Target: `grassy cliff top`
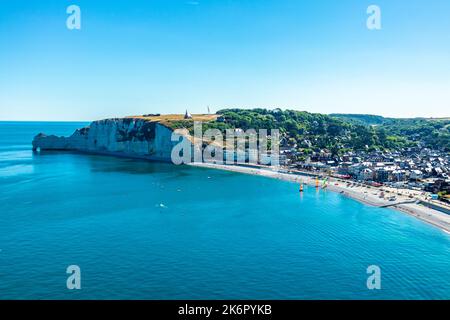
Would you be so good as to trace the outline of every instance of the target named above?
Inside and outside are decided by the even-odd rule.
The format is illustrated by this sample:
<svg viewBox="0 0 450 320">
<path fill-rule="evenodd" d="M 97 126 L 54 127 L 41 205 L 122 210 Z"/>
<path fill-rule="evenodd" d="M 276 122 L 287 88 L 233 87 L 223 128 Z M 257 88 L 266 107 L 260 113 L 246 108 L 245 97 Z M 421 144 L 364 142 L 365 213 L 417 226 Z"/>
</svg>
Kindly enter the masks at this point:
<svg viewBox="0 0 450 320">
<path fill-rule="evenodd" d="M 198 121 L 204 123 L 214 123 L 220 115 L 216 114 L 195 114 L 191 115 L 191 118 L 187 119 L 183 118 L 186 116 L 183 114 L 169 114 L 165 115 L 159 114 L 150 114 L 152 115 L 133 116 L 125 117 L 128 119 L 138 119 L 147 121 L 152 122 L 156 122 L 174 130 L 177 129 L 185 129 L 193 135 L 193 131 L 194 121 Z M 194 137 L 189 135 L 189 140 L 194 143 Z M 216 144 L 214 141 L 208 141 L 211 143 Z M 219 146 L 223 147 L 222 145 Z"/>
<path fill-rule="evenodd" d="M 179 127 L 180 122 L 190 122 L 197 121 L 206 122 L 215 121 L 219 115 L 213 114 L 194 114 L 191 119 L 184 119 L 184 114 L 173 114 L 161 115 L 153 115 L 131 116 L 126 118 L 140 119 L 149 121 L 153 122 L 157 122 L 169 127 L 175 128 Z"/>
</svg>

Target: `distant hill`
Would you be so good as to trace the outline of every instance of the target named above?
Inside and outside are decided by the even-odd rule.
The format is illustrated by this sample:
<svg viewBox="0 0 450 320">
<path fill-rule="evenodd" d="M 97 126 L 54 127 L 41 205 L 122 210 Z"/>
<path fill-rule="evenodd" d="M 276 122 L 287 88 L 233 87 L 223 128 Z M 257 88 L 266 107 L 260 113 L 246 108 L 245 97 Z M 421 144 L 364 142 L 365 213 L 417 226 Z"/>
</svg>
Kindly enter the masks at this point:
<svg viewBox="0 0 450 320">
<path fill-rule="evenodd" d="M 367 125 L 379 125 L 384 124 L 391 123 L 393 119 L 391 118 L 386 118 L 382 116 L 377 115 L 361 114 L 330 114 L 331 117 L 339 118 L 345 120 L 349 121 L 356 122 Z"/>
<path fill-rule="evenodd" d="M 435 118 L 425 118 L 421 117 L 413 118 L 393 118 L 385 117 L 377 115 L 363 114 L 340 114 L 334 113 L 336 114 L 330 114 L 329 116 L 352 122 L 368 125 L 386 125 L 400 123 L 423 121 L 449 121 L 450 119 L 449 117 Z"/>
</svg>

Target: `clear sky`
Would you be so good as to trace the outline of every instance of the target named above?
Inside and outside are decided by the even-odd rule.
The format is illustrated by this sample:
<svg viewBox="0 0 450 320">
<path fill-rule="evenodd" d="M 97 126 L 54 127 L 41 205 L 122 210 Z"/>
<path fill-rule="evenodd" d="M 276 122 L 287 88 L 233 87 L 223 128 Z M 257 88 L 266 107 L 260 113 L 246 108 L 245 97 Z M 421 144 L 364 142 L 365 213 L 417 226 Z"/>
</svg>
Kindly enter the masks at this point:
<svg viewBox="0 0 450 320">
<path fill-rule="evenodd" d="M 398 117 L 450 117 L 450 0 L 410 0 L 406 1 L 382 0 L 310 0 L 132 0 L 78 0 L 68 1 L 0 0 L 0 120 L 88 120 L 148 113 L 181 113 L 188 109 L 192 113 L 205 113 L 209 104 L 212 111 L 228 107 L 244 107 L 287 108 L 325 113 L 367 113 Z M 375 31 L 366 29 L 367 7 L 372 4 L 379 5 L 382 15 L 382 29 Z M 76 3 L 81 9 L 81 30 L 69 30 L 66 26 L 66 7 Z"/>
</svg>

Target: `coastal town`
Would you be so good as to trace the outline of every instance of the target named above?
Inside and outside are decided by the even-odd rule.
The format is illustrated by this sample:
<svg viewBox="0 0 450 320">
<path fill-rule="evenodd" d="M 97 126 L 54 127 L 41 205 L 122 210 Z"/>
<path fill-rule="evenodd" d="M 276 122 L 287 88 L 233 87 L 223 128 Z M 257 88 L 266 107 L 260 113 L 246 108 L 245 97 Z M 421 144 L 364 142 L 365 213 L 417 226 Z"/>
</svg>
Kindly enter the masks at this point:
<svg viewBox="0 0 450 320">
<path fill-rule="evenodd" d="M 282 146 L 280 150 L 280 164 L 290 169 L 298 169 L 316 173 L 328 174 L 333 177 L 366 184 L 376 187 L 386 186 L 401 189 L 407 189 L 427 192 L 431 199 L 450 203 L 450 154 L 426 148 L 409 148 L 392 152 L 348 152 L 341 156 L 334 156 L 326 150 L 314 153 L 304 161 L 296 161 L 299 154 L 293 147 Z"/>
</svg>

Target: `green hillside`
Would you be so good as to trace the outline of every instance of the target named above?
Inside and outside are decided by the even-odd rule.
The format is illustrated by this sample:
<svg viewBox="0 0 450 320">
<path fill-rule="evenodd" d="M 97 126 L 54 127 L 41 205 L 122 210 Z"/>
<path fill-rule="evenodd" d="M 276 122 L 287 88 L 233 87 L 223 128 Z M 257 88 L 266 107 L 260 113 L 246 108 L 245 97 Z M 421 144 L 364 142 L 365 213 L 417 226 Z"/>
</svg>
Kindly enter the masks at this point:
<svg viewBox="0 0 450 320">
<path fill-rule="evenodd" d="M 437 121 L 430 121 L 430 119 L 397 119 L 371 115 L 358 115 L 344 116 L 328 115 L 291 110 L 243 109 L 225 109 L 218 112 L 226 121 L 219 124 L 218 128 L 241 128 L 245 130 L 251 128 L 258 129 L 263 128 L 267 129 L 278 128 L 292 145 L 296 144 L 298 148 L 304 151 L 317 151 L 324 148 L 335 154 L 339 154 L 349 150 L 397 150 L 401 148 L 417 146 L 435 148 L 450 152 L 450 120 L 444 119 Z M 207 127 L 216 127 L 213 123 Z"/>
</svg>

